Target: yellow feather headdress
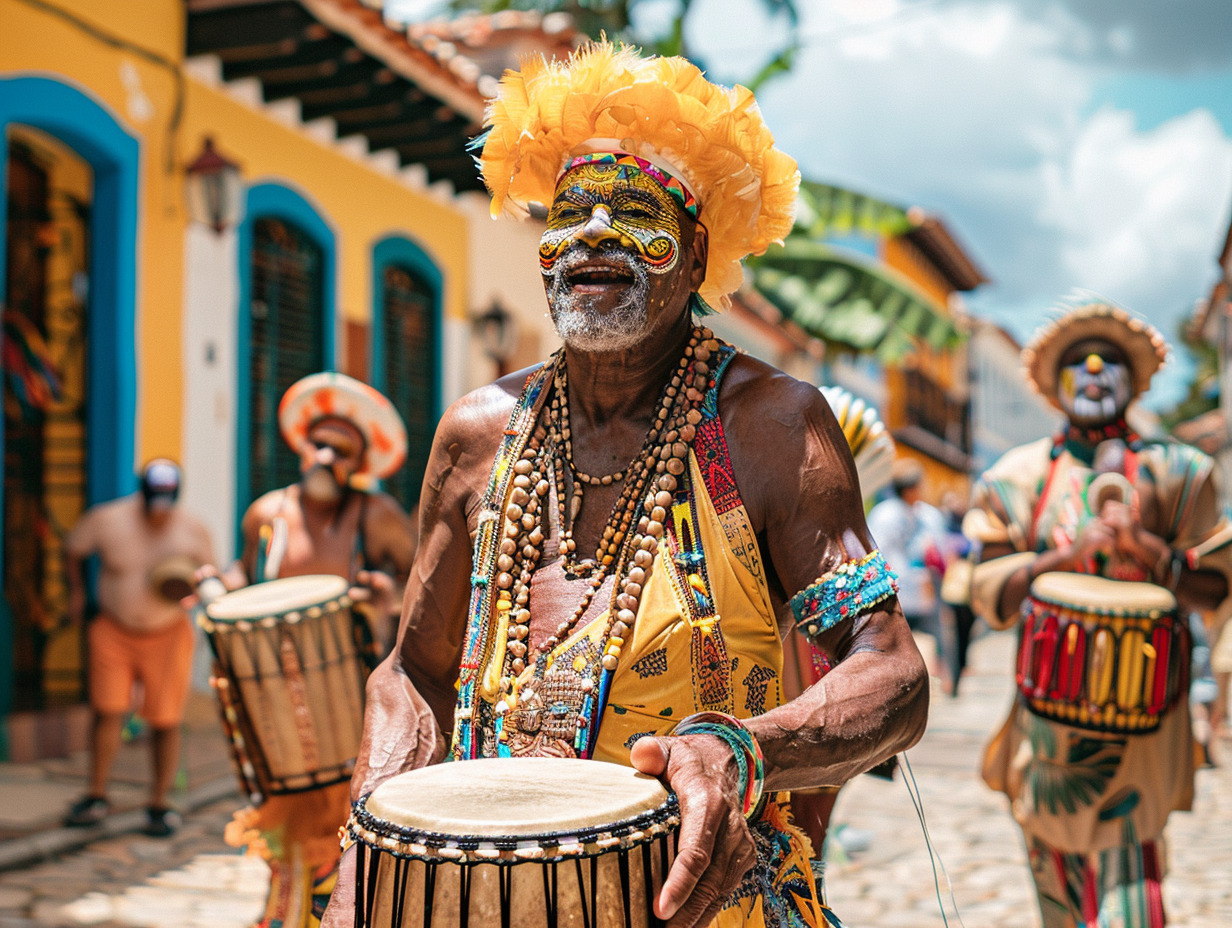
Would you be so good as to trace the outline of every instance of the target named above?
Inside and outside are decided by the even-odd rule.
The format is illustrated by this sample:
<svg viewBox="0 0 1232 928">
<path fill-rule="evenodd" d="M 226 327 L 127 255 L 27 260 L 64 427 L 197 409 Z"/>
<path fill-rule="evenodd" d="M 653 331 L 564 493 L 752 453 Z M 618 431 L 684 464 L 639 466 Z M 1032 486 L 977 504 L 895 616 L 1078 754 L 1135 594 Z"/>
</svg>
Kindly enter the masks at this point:
<svg viewBox="0 0 1232 928">
<path fill-rule="evenodd" d="M 525 60 L 520 71 L 505 71 L 497 97 L 489 104 L 484 124 L 489 128 L 478 163 L 492 196 L 491 215 L 526 216 L 530 203 L 551 204 L 561 172 L 572 157 L 597 150 L 623 151 L 659 165 L 681 180 L 701 203 L 700 220 L 709 233 L 709 255 L 700 297 L 716 307 L 728 305 L 728 295 L 742 284 L 741 259 L 782 240 L 792 227 L 800 175 L 794 159 L 777 149 L 750 90 L 743 87 L 725 88 L 709 82 L 695 65 L 680 57 L 641 57 L 635 49 L 603 40 L 580 49 L 564 61 L 547 61 L 540 55 Z"/>
</svg>

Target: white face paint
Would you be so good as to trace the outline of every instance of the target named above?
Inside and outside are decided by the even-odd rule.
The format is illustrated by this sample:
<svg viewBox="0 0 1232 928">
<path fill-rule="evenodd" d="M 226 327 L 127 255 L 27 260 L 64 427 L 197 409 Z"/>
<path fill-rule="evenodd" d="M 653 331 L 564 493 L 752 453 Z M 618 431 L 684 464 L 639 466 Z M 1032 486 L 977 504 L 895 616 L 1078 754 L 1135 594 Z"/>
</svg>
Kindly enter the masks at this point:
<svg viewBox="0 0 1232 928">
<path fill-rule="evenodd" d="M 1081 425 L 1096 425 L 1114 421 L 1123 414 L 1133 395 L 1128 365 L 1113 361 L 1102 361 L 1099 370 L 1093 372 L 1088 365 L 1087 359 L 1061 368 L 1058 386 L 1058 400 L 1072 422 Z"/>
<path fill-rule="evenodd" d="M 597 252 L 580 243 L 571 246 L 554 264 L 548 276 L 547 296 L 552 320 L 560 337 L 569 347 L 588 352 L 607 352 L 623 350 L 635 346 L 645 337 L 648 325 L 647 302 L 650 286 L 649 274 L 643 262 L 627 251 L 613 248 L 602 248 L 603 260 L 633 278 L 631 283 L 624 291 L 619 302 L 613 308 L 603 308 L 603 295 L 580 291 L 569 282 L 568 275 L 571 270 L 594 259 Z"/>
</svg>

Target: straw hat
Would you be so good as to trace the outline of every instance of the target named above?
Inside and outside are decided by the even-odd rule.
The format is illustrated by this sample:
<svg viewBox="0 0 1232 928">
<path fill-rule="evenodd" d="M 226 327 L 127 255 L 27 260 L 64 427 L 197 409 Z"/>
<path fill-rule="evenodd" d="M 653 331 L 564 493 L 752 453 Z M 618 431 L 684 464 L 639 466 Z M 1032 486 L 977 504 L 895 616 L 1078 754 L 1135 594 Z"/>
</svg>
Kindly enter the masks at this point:
<svg viewBox="0 0 1232 928">
<path fill-rule="evenodd" d="M 314 424 L 325 418 L 341 419 L 353 424 L 363 435 L 366 447 L 361 471 L 382 479 L 395 472 L 404 461 L 407 449 L 407 437 L 403 421 L 390 401 L 374 388 L 344 374 L 336 372 L 323 372 L 308 376 L 298 381 L 287 390 L 279 404 L 279 423 L 281 432 L 288 445 L 298 453 L 304 446 L 309 431 Z"/>
</svg>

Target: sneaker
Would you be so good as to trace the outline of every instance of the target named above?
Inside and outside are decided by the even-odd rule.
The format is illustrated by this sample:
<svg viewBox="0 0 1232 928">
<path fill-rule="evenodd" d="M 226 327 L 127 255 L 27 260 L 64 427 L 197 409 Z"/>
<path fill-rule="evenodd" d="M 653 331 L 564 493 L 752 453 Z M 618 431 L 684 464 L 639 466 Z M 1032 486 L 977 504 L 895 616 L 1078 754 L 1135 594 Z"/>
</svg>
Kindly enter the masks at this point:
<svg viewBox="0 0 1232 928">
<path fill-rule="evenodd" d="M 176 811 L 166 808 L 147 807 L 146 811 L 147 817 L 147 823 L 143 830 L 144 834 L 154 837 L 169 837 L 175 833 L 182 824 L 182 818 Z"/>
<path fill-rule="evenodd" d="M 68 827 L 90 827 L 98 824 L 110 814 L 110 804 L 104 797 L 86 796 L 74 803 L 70 808 L 64 820 L 64 825 Z"/>
</svg>

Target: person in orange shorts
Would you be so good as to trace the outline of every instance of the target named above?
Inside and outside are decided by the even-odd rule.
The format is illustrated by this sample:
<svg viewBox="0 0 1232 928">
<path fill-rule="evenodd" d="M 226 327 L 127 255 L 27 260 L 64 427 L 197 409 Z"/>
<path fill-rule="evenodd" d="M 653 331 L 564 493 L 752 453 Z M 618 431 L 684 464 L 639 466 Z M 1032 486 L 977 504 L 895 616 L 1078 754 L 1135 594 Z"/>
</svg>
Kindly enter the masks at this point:
<svg viewBox="0 0 1232 928">
<path fill-rule="evenodd" d="M 100 561 L 96 596 L 101 609 L 87 630 L 89 697 L 94 714 L 88 793 L 71 807 L 64 823 L 77 828 L 97 824 L 111 811 L 106 794 L 110 770 L 120 744 L 124 716 L 132 708 L 135 683 L 141 683 L 143 698 L 140 712 L 152 733 L 153 776 L 147 809 L 146 834 L 169 837 L 178 825 L 178 816 L 165 801 L 178 763 L 181 723 L 189 687 L 194 633 L 180 599 L 191 591 L 192 571 L 215 560 L 209 534 L 203 523 L 176 503 L 181 480 L 180 468 L 172 461 L 157 458 L 143 469 L 140 492 L 89 508 L 66 539 L 66 577 L 69 589 L 69 619 L 76 624 L 84 619 L 86 602 L 83 562 L 96 553 Z"/>
</svg>

